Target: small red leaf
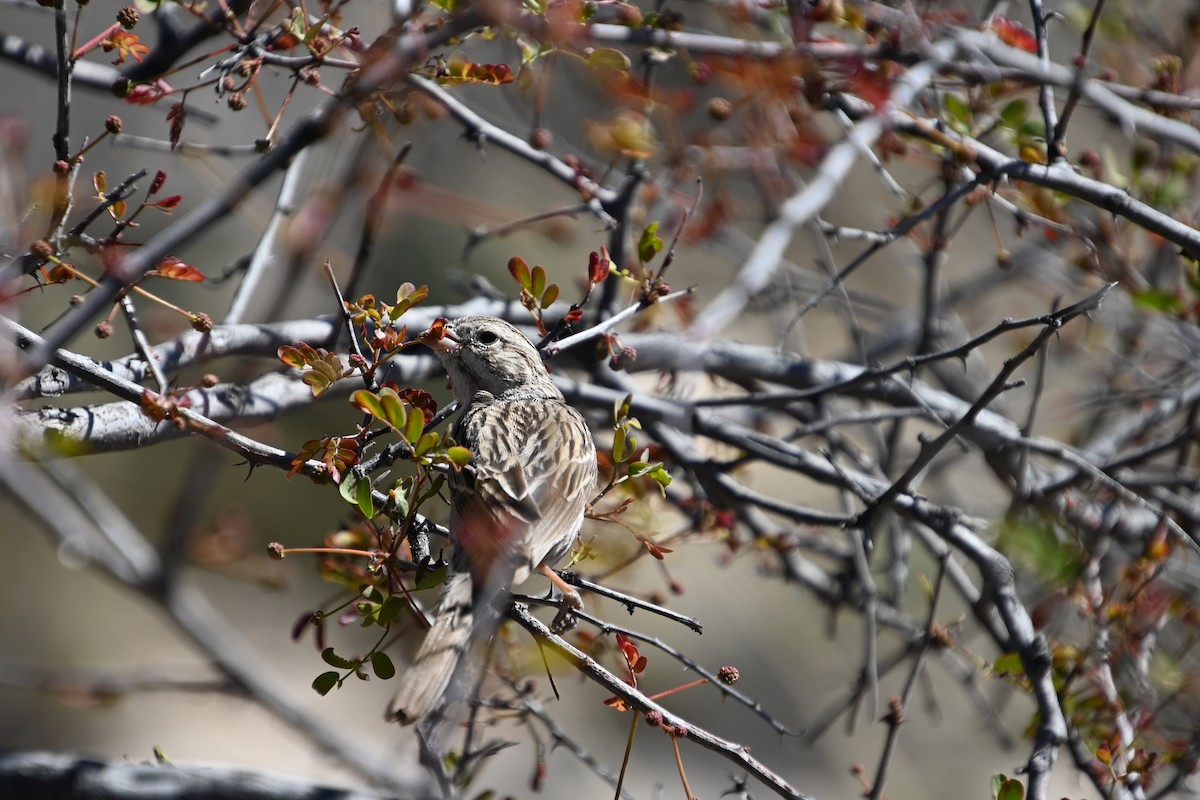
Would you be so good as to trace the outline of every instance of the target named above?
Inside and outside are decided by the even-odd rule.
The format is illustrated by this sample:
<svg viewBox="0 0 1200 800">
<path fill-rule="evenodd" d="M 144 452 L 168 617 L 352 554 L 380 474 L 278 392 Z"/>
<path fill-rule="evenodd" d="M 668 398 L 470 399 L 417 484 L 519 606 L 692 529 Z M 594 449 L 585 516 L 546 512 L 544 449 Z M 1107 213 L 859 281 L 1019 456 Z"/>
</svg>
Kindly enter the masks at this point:
<svg viewBox="0 0 1200 800">
<path fill-rule="evenodd" d="M 166 118 L 170 124 L 169 140 L 173 149 L 178 145 L 187 115 L 186 109 L 183 103 L 179 102 L 172 105 L 171 109 L 167 114 Z"/>
<path fill-rule="evenodd" d="M 146 206 L 157 208 L 169 214 L 179 205 L 182 200 L 182 195 L 172 195 L 156 202 L 147 203 Z"/>
<path fill-rule="evenodd" d="M 174 256 L 167 256 L 152 273 L 158 276 L 178 281 L 196 282 L 205 281 L 205 276 L 199 270 Z"/>
<path fill-rule="evenodd" d="M 590 283 L 597 284 L 603 283 L 608 277 L 611 267 L 611 261 L 607 249 L 601 246 L 601 252 L 597 254 L 594 250 L 589 256 L 588 275 Z"/>
<path fill-rule="evenodd" d="M 1004 43 L 1030 53 L 1036 53 L 1037 49 L 1036 39 L 1032 32 L 1027 29 L 1020 23 L 1002 16 L 995 16 L 991 22 L 991 28 Z"/>
</svg>

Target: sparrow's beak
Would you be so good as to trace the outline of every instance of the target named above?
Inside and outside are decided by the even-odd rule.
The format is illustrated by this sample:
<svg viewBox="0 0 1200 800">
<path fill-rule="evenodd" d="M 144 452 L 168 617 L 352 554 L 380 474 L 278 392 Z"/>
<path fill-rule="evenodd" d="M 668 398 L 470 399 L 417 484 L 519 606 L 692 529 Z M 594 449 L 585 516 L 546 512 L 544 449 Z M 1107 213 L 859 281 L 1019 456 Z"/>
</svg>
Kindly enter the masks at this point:
<svg viewBox="0 0 1200 800">
<path fill-rule="evenodd" d="M 453 327 L 443 319 L 439 319 L 427 330 L 418 337 L 429 347 L 436 352 L 454 352 L 462 348 L 461 339 L 454 334 Z"/>
</svg>

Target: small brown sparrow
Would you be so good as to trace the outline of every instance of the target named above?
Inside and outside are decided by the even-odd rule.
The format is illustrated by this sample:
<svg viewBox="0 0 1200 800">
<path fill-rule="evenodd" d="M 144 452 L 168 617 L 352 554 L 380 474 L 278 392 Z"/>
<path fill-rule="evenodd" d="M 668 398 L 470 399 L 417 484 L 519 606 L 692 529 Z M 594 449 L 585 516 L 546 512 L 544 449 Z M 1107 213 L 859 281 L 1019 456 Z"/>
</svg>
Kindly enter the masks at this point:
<svg viewBox="0 0 1200 800">
<path fill-rule="evenodd" d="M 453 574 L 438 605 L 433 623 L 388 710 L 388 718 L 410 725 L 439 706 L 461 659 L 471 643 L 474 626 L 496 626 L 502 613 L 497 603 L 535 570 L 547 576 L 564 594 L 564 607 L 555 623 L 566 622 L 569 608 L 583 608 L 578 592 L 560 579 L 550 568 L 570 551 L 580 531 L 586 507 L 597 484 L 596 451 L 592 435 L 582 415 L 566 403 L 532 343 L 515 326 L 495 317 L 471 316 L 445 325 L 443 339 L 427 340 L 445 366 L 462 412 L 453 429 L 454 439 L 472 452 L 469 466 L 449 476 L 451 500 L 450 534 L 455 546 Z M 492 629 L 474 633 L 474 637 L 490 636 Z M 485 601 L 493 611 L 490 615 L 482 613 Z"/>
</svg>

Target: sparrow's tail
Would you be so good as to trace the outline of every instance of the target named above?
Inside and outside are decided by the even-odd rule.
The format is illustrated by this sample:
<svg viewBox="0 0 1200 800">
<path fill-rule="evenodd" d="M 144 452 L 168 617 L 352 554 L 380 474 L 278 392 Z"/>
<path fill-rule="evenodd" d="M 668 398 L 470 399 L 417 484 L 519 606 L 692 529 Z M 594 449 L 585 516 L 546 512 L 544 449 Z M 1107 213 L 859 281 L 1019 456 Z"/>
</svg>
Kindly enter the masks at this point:
<svg viewBox="0 0 1200 800">
<path fill-rule="evenodd" d="M 405 725 L 417 722 L 432 711 L 441 703 L 458 665 L 470 644 L 472 629 L 472 581 L 468 572 L 452 576 L 438 605 L 434 622 L 403 679 L 401 685 L 387 712 L 387 718 Z"/>
</svg>

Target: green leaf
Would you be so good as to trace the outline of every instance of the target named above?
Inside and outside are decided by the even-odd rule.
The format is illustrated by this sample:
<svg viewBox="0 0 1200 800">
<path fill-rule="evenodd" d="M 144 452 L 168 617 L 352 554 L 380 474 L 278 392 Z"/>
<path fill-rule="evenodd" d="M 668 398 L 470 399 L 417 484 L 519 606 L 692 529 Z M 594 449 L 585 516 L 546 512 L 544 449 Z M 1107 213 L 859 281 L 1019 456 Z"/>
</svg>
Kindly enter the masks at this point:
<svg viewBox="0 0 1200 800">
<path fill-rule="evenodd" d="M 631 63 L 628 57 L 621 51 L 611 48 L 596 48 L 587 55 L 587 62 L 589 66 L 601 73 L 616 74 L 626 73 L 630 69 Z"/>
<path fill-rule="evenodd" d="M 1018 136 L 1022 141 L 1035 140 L 1043 140 L 1045 137 L 1045 124 L 1043 119 L 1035 117 L 1028 120 L 1023 123 L 1017 128 Z"/>
<path fill-rule="evenodd" d="M 1014 562 L 1015 566 L 1036 574 L 1042 580 L 1054 586 L 1065 586 L 1076 581 L 1086 562 L 1086 553 L 1079 542 L 1044 520 L 1036 518 L 1020 518 L 1004 522 L 996 542 L 997 547 Z"/>
<path fill-rule="evenodd" d="M 664 245 L 662 239 L 658 237 L 657 233 L 660 223 L 656 221 L 649 224 L 641 236 L 638 243 L 638 254 L 642 263 L 647 263 L 653 259 L 663 249 Z"/>
<path fill-rule="evenodd" d="M 338 487 L 340 496 L 349 504 L 356 505 L 358 501 L 357 498 L 358 485 L 361 481 L 358 475 L 352 471 L 345 473 L 341 482 Z"/>
<path fill-rule="evenodd" d="M 327 695 L 334 687 L 338 682 L 340 677 L 338 672 L 329 671 L 321 674 L 312 682 L 312 688 L 319 694 L 323 696 Z"/>
<path fill-rule="evenodd" d="M 643 461 L 635 461 L 630 463 L 628 470 L 629 476 L 634 478 L 644 476 L 657 466 Z"/>
<path fill-rule="evenodd" d="M 409 414 L 403 433 L 405 440 L 414 445 L 420 441 L 425 425 L 424 417 L 422 413 L 417 412 Z"/>
<path fill-rule="evenodd" d="M 293 368 L 302 368 L 306 362 L 303 352 L 296 347 L 285 345 L 278 349 L 277 354 L 282 363 Z"/>
<path fill-rule="evenodd" d="M 993 673 L 1002 674 L 1024 675 L 1024 666 L 1018 653 L 1008 653 L 997 658 L 992 667 Z"/>
<path fill-rule="evenodd" d="M 418 456 L 424 456 L 437 447 L 439 436 L 435 431 L 431 431 L 421 436 L 414 447 L 415 454 Z"/>
<path fill-rule="evenodd" d="M 631 408 L 632 395 L 629 394 L 615 404 L 614 413 L 614 419 L 619 421 L 629 415 Z"/>
<path fill-rule="evenodd" d="M 367 519 L 373 518 L 376 514 L 376 506 L 374 506 L 374 496 L 372 492 L 371 479 L 356 474 L 352 469 L 342 476 L 342 482 L 337 484 L 337 493 L 342 495 L 342 499 L 347 501 L 350 505 L 357 506 Z"/>
<path fill-rule="evenodd" d="M 403 431 L 408 421 L 408 405 L 391 387 L 386 387 L 375 393 L 365 389 L 357 390 L 351 394 L 350 401 L 355 407 L 372 416 L 399 432 Z M 423 418 L 421 414 L 414 415 L 423 422 Z"/>
<path fill-rule="evenodd" d="M 372 670 L 377 677 L 384 680 L 390 679 L 395 676 L 396 672 L 395 668 L 390 658 L 383 651 L 375 651 L 371 657 Z"/>
<path fill-rule="evenodd" d="M 1182 300 L 1175 292 L 1152 288 L 1131 291 L 1132 302 L 1136 307 L 1146 310 L 1176 313 L 1182 309 Z"/>
<path fill-rule="evenodd" d="M 376 623 L 378 613 L 381 608 L 379 605 L 367 603 L 358 603 L 356 609 L 361 618 L 360 623 L 360 627 L 367 628 Z"/>
<path fill-rule="evenodd" d="M 529 291 L 534 297 L 540 297 L 545 290 L 547 277 L 545 269 L 541 265 L 537 265 L 532 269 Z"/>
<path fill-rule="evenodd" d="M 1027 117 L 1029 105 L 1025 99 L 1021 98 L 1017 98 L 1006 104 L 1000 113 L 1000 118 L 1002 122 L 1007 128 L 1018 129 Z"/>
<path fill-rule="evenodd" d="M 529 290 L 531 280 L 529 267 L 526 261 L 519 256 L 515 256 L 508 261 L 508 268 L 510 272 L 522 289 Z"/>
<path fill-rule="evenodd" d="M 408 516 L 409 504 L 407 480 L 402 480 L 397 482 L 395 487 L 388 492 L 388 514 L 395 519 L 401 519 Z"/>
<path fill-rule="evenodd" d="M 560 287 L 556 284 L 550 284 L 542 295 L 540 304 L 542 309 L 547 309 L 553 304 L 560 294 Z"/>
<path fill-rule="evenodd" d="M 415 590 L 422 590 L 436 587 L 444 583 L 449 571 L 448 565 L 444 565 L 436 569 L 428 571 L 418 579 L 415 585 Z"/>
<path fill-rule="evenodd" d="M 376 510 L 374 502 L 372 482 L 365 478 L 358 481 L 356 496 L 356 501 L 359 509 L 367 519 L 373 519 L 376 514 Z"/>
<path fill-rule="evenodd" d="M 953 93 L 946 93 L 944 97 L 944 107 L 951 120 L 956 122 L 965 123 L 969 122 L 971 115 L 968 107 L 961 96 Z"/>
<path fill-rule="evenodd" d="M 355 663 L 337 655 L 332 647 L 327 647 L 321 652 L 321 657 L 324 662 L 331 666 L 342 669 L 349 669 L 354 667 Z"/>
<path fill-rule="evenodd" d="M 648 473 L 650 477 L 654 479 L 660 486 L 663 489 L 670 485 L 672 479 L 669 473 L 660 465 Z"/>
<path fill-rule="evenodd" d="M 446 450 L 447 458 L 457 467 L 461 469 L 469 464 L 471 457 L 471 453 L 466 447 L 458 446 L 452 446 Z"/>
<path fill-rule="evenodd" d="M 407 602 L 399 596 L 392 596 L 387 599 L 378 612 L 376 619 L 379 625 L 387 625 L 399 615 L 407 606 Z"/>
<path fill-rule="evenodd" d="M 624 427 L 618 427 L 614 433 L 614 437 L 612 451 L 614 461 L 619 463 L 624 460 L 628 452 L 627 448 L 626 433 Z"/>
<path fill-rule="evenodd" d="M 1008 779 L 1003 781 L 1001 787 L 996 796 L 996 800 L 1024 800 L 1024 786 L 1019 780 L 1013 779 Z"/>
</svg>

